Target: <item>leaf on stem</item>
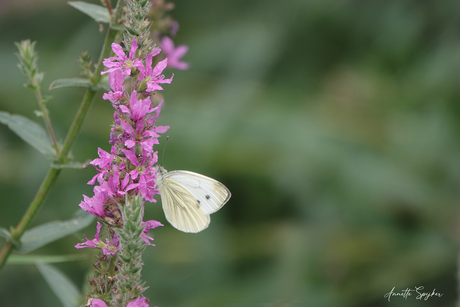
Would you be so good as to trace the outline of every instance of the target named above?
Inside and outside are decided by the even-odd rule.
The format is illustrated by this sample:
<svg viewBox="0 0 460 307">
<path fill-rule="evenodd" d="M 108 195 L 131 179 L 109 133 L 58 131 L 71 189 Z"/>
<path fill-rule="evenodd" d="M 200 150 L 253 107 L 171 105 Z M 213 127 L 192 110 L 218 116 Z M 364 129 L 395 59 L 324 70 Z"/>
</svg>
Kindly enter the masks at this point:
<svg viewBox="0 0 460 307">
<path fill-rule="evenodd" d="M 101 86 L 91 84 L 91 82 L 89 79 L 79 78 L 69 78 L 67 79 L 59 79 L 52 82 L 49 88 L 49 90 L 53 90 L 58 88 L 69 87 L 77 87 L 90 88 L 94 90 L 98 90 Z"/>
<path fill-rule="evenodd" d="M 12 264 L 24 264 L 45 263 L 53 263 L 66 262 L 82 260 L 88 258 L 87 255 L 83 255 L 77 254 L 79 255 L 13 255 L 8 258 L 7 263 Z"/>
<path fill-rule="evenodd" d="M 88 160 L 88 161 L 83 163 L 79 162 L 69 162 L 60 164 L 58 163 L 51 163 L 51 167 L 57 169 L 71 168 L 78 169 L 82 169 L 87 167 L 91 161 L 92 160 Z"/>
<path fill-rule="evenodd" d="M 66 221 L 56 221 L 44 224 L 31 229 L 25 232 L 21 240 L 21 245 L 17 252 L 22 253 L 27 253 L 63 237 L 73 233 L 88 226 L 93 221 L 95 217 L 81 210 L 79 210 L 74 219 Z"/>
<path fill-rule="evenodd" d="M 53 291 L 65 307 L 77 307 L 79 302 L 80 295 L 81 295 L 78 289 L 70 279 L 68 278 L 61 272 L 55 268 L 47 264 L 43 263 L 37 263 L 37 267 Z"/>
<path fill-rule="evenodd" d="M 51 141 L 49 137 L 41 126 L 33 121 L 27 118 L 20 115 L 11 115 L 6 112 L 0 111 L 0 123 L 6 124 L 13 131 L 21 138 L 32 146 L 46 156 L 51 158 L 55 158 L 56 154 L 55 150 L 52 145 Z"/>
<path fill-rule="evenodd" d="M 110 15 L 108 9 L 102 6 L 97 5 L 79 1 L 74 1 L 76 2 L 68 2 L 69 4 L 70 5 L 91 17 L 92 18 L 97 22 L 108 23 L 112 22 L 111 21 Z"/>
</svg>

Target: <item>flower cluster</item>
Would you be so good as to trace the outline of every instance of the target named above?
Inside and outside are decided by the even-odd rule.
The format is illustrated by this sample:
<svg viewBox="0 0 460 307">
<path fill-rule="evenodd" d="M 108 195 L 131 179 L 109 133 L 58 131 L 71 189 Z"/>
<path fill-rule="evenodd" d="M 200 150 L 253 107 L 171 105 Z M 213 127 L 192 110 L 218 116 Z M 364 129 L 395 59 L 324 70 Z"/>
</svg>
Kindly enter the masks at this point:
<svg viewBox="0 0 460 307">
<path fill-rule="evenodd" d="M 154 195 L 158 193 L 155 183 L 157 173 L 154 166 L 158 159 L 157 152 L 153 150 L 153 146 L 158 143 L 158 137 L 169 129 L 169 126 L 155 126 L 163 101 L 153 108 L 150 98 L 154 91 L 163 89 L 160 84 L 170 84 L 173 77 L 167 79 L 162 73 L 166 67 L 168 59 L 161 61 L 152 69 L 152 58 L 159 54 L 161 50 L 157 48 L 150 52 L 144 61 L 136 58 L 137 42 L 133 39 L 129 56 L 125 55 L 121 46 L 115 43 L 112 44 L 112 49 L 117 56 L 106 59 L 103 64 L 110 69 L 101 73 L 108 73 L 110 86 L 112 90 L 103 95 L 103 99 L 109 100 L 115 109 L 114 118 L 114 124 L 111 131 L 110 143 L 112 144 L 110 154 L 99 147 L 98 152 L 99 157 L 91 162 L 98 172 L 87 184 L 100 183 L 94 189 L 94 196 L 90 198 L 84 195 L 84 200 L 79 204 L 82 209 L 104 220 L 113 227 L 122 224 L 118 210 L 118 205 L 123 203 L 127 194 L 134 195 L 141 195 L 146 201 L 155 202 Z M 131 76 L 138 91 L 133 90 L 129 94 L 123 85 L 126 76 Z"/>
</svg>

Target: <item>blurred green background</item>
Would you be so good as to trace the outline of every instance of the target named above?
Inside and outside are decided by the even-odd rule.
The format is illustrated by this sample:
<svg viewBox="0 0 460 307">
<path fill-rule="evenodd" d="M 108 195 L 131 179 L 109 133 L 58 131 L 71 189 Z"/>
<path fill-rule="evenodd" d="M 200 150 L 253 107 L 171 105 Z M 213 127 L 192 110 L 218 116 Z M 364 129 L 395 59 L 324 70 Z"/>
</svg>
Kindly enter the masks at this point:
<svg viewBox="0 0 460 307">
<path fill-rule="evenodd" d="M 184 169 L 206 174 L 225 183 L 233 195 L 229 203 L 212 217 L 210 228 L 196 235 L 180 233 L 166 223 L 160 204 L 147 205 L 146 218 L 162 221 L 166 226 L 152 231 L 157 246 L 146 249 L 143 276 L 150 287 L 145 293 L 153 306 L 197 307 L 354 306 L 452 306 L 456 305 L 460 180 L 460 1 L 271 0 L 245 1 L 177 0 L 172 16 L 181 24 L 175 44 L 189 44 L 190 52 L 183 58 L 193 66 L 187 71 L 164 71 L 167 76 L 175 72 L 174 82 L 163 91 L 166 102 L 158 123 L 171 126 L 164 164 L 167 170 Z M 45 88 L 55 79 L 77 77 L 80 71 L 76 59 L 83 49 L 97 59 L 104 36 L 94 21 L 61 1 L 0 1 L 0 109 L 37 120 L 33 112 L 37 107 L 32 91 L 24 89 L 25 79 L 16 67 L 14 42 L 29 38 L 38 41 L 39 65 L 45 76 Z M 49 167 L 47 160 L 2 124 L 0 128 L 0 227 L 15 226 L 32 199 Z M 10 265 L 0 273 L 0 306 L 61 306 L 35 265 Z M 96 172 L 91 167 L 84 170 L 64 170 L 32 225 L 36 226 L 55 219 L 67 220 L 77 210 L 83 194 L 92 196 L 92 187 L 86 184 Z M 101 99 L 102 91 L 92 106 L 72 153 L 81 162 L 97 157 L 97 146 L 107 150 L 113 112 L 109 103 Z M 82 288 L 95 260 L 93 251 L 73 249 L 86 236 L 94 238 L 95 221 L 89 228 L 32 252 L 37 255 L 62 254 L 88 255 L 86 260 L 54 264 Z M 59 139 L 63 139 L 84 92 L 80 89 L 59 89 L 50 93 L 54 98 L 48 105 Z M 444 294 L 421 302 L 414 297 L 385 299 L 384 295 L 395 286 L 397 291 L 418 286 Z"/>
</svg>

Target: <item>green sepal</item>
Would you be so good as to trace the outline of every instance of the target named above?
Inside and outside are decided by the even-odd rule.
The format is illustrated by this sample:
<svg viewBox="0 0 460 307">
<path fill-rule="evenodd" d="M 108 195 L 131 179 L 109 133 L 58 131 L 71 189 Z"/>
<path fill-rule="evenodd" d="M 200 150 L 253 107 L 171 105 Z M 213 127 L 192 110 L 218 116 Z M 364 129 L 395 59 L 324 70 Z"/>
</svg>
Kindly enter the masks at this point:
<svg viewBox="0 0 460 307">
<path fill-rule="evenodd" d="M 139 227 L 134 235 L 135 238 L 136 236 L 136 238 L 140 236 L 144 230 L 146 228 L 144 227 L 140 227 L 140 229 Z"/>
<path fill-rule="evenodd" d="M 108 9 L 102 6 L 97 5 L 79 1 L 74 1 L 76 2 L 68 2 L 68 4 L 86 14 L 95 20 L 96 22 L 109 23 L 111 22 L 111 18 Z"/>
<path fill-rule="evenodd" d="M 135 267 L 131 269 L 131 273 L 134 274 L 141 270 L 143 268 L 140 266 L 135 266 Z"/>
<path fill-rule="evenodd" d="M 125 26 L 125 29 L 131 34 L 135 36 L 139 35 L 137 34 L 139 33 L 135 30 L 127 26 Z"/>
<path fill-rule="evenodd" d="M 140 206 L 136 208 L 135 208 L 133 213 L 132 220 L 138 222 L 141 215 L 141 213 L 142 207 Z"/>
<path fill-rule="evenodd" d="M 136 229 L 135 225 L 132 220 L 129 220 L 125 222 L 125 226 L 129 233 L 132 234 Z"/>
<path fill-rule="evenodd" d="M 129 241 L 129 237 L 122 231 L 118 231 L 117 233 L 118 237 L 122 239 L 122 240 L 126 242 L 127 241 Z"/>
<path fill-rule="evenodd" d="M 43 154 L 49 158 L 54 159 L 56 155 L 56 152 L 52 145 L 51 141 L 49 137 L 41 126 L 33 121 L 23 116 L 19 115 L 11 115 L 6 112 L 0 111 L 0 123 L 6 124 L 13 131 L 21 138 L 26 142 Z"/>
<path fill-rule="evenodd" d="M 119 253 L 118 256 L 122 261 L 126 263 L 130 263 L 131 259 L 131 257 L 123 255 Z"/>
</svg>

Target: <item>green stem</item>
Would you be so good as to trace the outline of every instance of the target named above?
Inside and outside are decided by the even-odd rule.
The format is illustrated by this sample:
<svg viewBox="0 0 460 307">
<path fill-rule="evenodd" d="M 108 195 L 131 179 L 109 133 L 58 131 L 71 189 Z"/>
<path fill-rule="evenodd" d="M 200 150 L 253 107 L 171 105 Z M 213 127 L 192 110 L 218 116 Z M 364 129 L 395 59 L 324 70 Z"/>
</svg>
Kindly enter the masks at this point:
<svg viewBox="0 0 460 307">
<path fill-rule="evenodd" d="M 14 240 L 20 241 L 21 237 L 35 216 L 61 171 L 61 169 L 51 168 L 45 178 L 37 193 L 28 208 L 17 227 L 11 231 L 11 235 Z M 61 163 L 65 162 L 66 158 L 79 132 L 85 116 L 97 91 L 91 89 L 87 89 L 79 109 L 70 128 L 61 150 L 57 158 L 57 162 Z M 101 78 L 100 73 L 103 67 L 103 60 L 109 56 L 111 51 L 110 45 L 115 40 L 118 30 L 109 27 L 96 69 L 91 80 L 93 85 L 98 84 Z M 4 246 L 0 252 L 0 270 L 5 266 L 6 262 L 14 247 L 12 242 L 8 241 Z M 117 5 L 116 14 L 114 18 L 114 23 L 120 19 L 122 11 L 122 0 L 118 0 Z"/>
</svg>

